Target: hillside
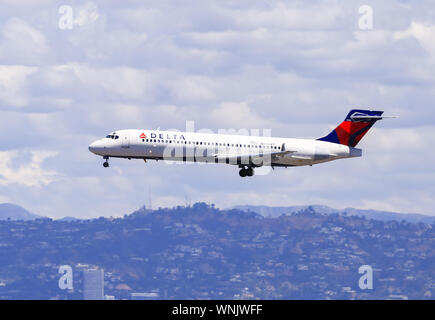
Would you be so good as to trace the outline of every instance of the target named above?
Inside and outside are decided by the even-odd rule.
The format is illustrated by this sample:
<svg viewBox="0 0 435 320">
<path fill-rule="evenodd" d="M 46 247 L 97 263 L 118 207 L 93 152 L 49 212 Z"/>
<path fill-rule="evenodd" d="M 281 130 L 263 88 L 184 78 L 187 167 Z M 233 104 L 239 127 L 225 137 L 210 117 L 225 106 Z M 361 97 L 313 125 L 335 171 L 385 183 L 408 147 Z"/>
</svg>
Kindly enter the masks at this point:
<svg viewBox="0 0 435 320">
<path fill-rule="evenodd" d="M 105 293 L 123 299 L 131 299 L 133 293 L 142 293 L 160 299 L 419 299 L 433 299 L 435 294 L 435 225 L 405 222 L 370 220 L 363 217 L 318 213 L 312 208 L 290 215 L 285 215 L 275 218 L 265 218 L 257 213 L 238 210 L 220 210 L 202 203 L 198 203 L 190 207 L 141 211 L 115 219 L 100 218 L 91 220 L 55 221 L 49 219 L 30 221 L 0 221 L 0 256 L 7 260 L 0 264 L 0 299 L 81 299 L 83 294 L 82 269 L 86 266 L 103 268 L 105 277 Z M 63 291 L 58 288 L 59 265 L 70 265 L 74 271 L 74 291 Z M 374 286 L 373 290 L 361 290 L 358 285 L 359 275 L 358 270 L 361 265 L 369 265 L 373 268 Z"/>
<path fill-rule="evenodd" d="M 13 204 L 7 203 L 2 203 L 4 204 L 0 204 L 0 220 L 21 220 L 25 221 L 32 220 L 39 218 L 41 218 L 42 217 L 32 213 L 31 213 L 25 209 L 19 206 Z"/>
<path fill-rule="evenodd" d="M 419 214 L 406 213 L 398 213 L 385 211 L 357 209 L 353 208 L 336 209 L 323 205 L 294 206 L 280 207 L 264 206 L 244 205 L 240 205 L 233 208 L 245 211 L 252 211 L 260 214 L 265 217 L 278 217 L 283 214 L 288 215 L 309 209 L 310 208 L 314 209 L 316 212 L 324 214 L 332 214 L 336 213 L 343 214 L 361 216 L 371 219 L 385 221 L 392 221 L 390 220 L 400 221 L 404 220 L 410 222 L 419 223 L 417 222 L 430 223 L 428 224 L 435 223 L 435 216 L 431 216 Z"/>
</svg>

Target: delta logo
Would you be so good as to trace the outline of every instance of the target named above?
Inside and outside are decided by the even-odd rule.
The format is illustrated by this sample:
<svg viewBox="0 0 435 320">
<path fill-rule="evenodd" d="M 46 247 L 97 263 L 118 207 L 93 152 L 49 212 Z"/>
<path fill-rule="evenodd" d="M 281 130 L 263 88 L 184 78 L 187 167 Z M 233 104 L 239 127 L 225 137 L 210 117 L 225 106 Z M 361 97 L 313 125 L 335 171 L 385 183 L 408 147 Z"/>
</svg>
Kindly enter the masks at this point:
<svg viewBox="0 0 435 320">
<path fill-rule="evenodd" d="M 141 139 L 145 139 L 146 137 L 145 133 L 142 133 L 140 136 Z"/>
</svg>

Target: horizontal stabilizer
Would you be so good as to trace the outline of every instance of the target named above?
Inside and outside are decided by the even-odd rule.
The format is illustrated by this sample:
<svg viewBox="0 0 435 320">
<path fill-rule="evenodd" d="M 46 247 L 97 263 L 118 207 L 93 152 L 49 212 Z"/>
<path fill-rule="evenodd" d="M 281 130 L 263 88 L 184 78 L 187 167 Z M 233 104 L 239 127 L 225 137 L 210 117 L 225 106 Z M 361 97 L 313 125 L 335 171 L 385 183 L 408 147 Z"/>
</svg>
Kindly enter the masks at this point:
<svg viewBox="0 0 435 320">
<path fill-rule="evenodd" d="M 387 118 L 397 118 L 397 116 L 377 116 L 359 115 L 354 115 L 350 117 L 350 118 L 354 120 L 381 120 Z"/>
</svg>

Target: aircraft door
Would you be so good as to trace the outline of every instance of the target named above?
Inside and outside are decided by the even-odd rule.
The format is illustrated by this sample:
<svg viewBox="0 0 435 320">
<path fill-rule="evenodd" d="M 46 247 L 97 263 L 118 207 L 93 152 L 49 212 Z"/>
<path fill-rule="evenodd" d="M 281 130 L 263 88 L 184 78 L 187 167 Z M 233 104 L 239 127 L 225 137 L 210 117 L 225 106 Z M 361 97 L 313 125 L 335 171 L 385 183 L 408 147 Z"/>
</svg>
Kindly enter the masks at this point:
<svg viewBox="0 0 435 320">
<path fill-rule="evenodd" d="M 130 146 L 130 137 L 128 133 L 124 133 L 126 134 L 122 135 L 122 148 L 129 148 Z"/>
</svg>

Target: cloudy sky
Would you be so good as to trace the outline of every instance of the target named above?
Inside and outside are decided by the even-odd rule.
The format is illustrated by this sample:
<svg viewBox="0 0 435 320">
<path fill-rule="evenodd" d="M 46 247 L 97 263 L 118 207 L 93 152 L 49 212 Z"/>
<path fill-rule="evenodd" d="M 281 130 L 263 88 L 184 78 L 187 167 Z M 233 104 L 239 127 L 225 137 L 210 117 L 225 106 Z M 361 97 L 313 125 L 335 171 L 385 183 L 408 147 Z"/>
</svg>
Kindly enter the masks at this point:
<svg viewBox="0 0 435 320">
<path fill-rule="evenodd" d="M 431 0 L 337 1 L 186 0 L 182 1 L 104 0 L 99 1 L 3 0 L 0 15 L 0 201 L 18 204 L 35 213 L 56 218 L 66 216 L 85 217 L 120 216 L 150 202 L 155 207 L 206 201 L 223 208 L 239 204 L 284 205 L 323 204 L 338 208 L 351 207 L 421 213 L 435 215 L 435 7 Z M 268 174 L 241 179 L 235 166 L 166 164 L 133 160 L 112 159 L 110 169 L 102 168 L 102 160 L 87 150 L 89 143 L 117 129 L 140 128 L 185 129 L 186 121 L 194 121 L 196 129 L 270 129 L 275 136 L 313 138 L 323 136 L 344 119 L 350 108 L 371 107 L 401 118 L 379 122 L 358 146 L 364 149 L 363 158 L 342 160 L 311 167 L 278 169 Z M 366 4 L 372 8 L 373 24 L 371 29 L 364 9 Z"/>
</svg>

